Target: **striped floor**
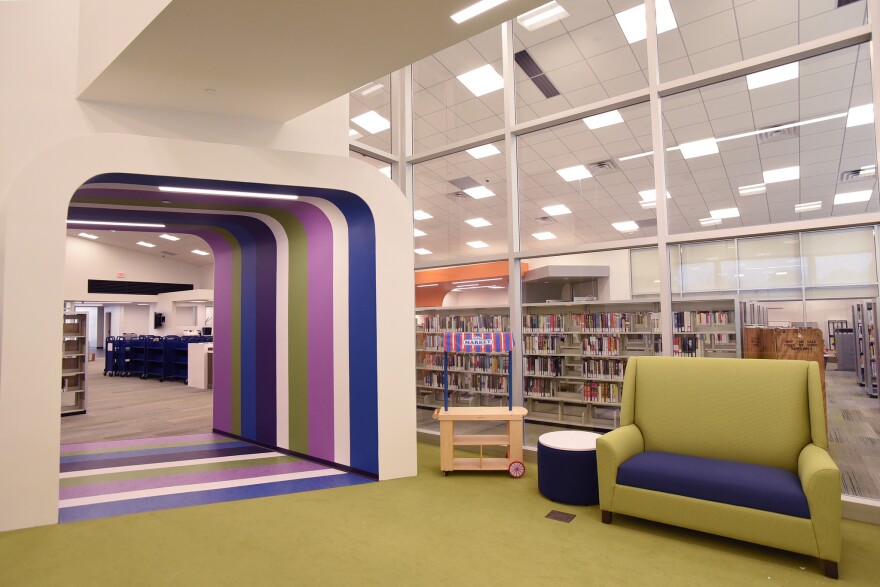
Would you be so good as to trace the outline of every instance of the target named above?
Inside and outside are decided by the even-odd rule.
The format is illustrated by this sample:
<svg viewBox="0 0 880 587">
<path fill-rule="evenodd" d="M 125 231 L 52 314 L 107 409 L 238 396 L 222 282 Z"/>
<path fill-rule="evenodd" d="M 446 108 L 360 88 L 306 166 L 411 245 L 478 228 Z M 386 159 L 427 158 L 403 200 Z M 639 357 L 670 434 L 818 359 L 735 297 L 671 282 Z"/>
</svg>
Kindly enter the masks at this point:
<svg viewBox="0 0 880 587">
<path fill-rule="evenodd" d="M 70 444 L 61 446 L 59 522 L 67 522 L 180 507 L 278 495 L 366 483 L 371 480 L 212 433 L 178 436 Z"/>
</svg>

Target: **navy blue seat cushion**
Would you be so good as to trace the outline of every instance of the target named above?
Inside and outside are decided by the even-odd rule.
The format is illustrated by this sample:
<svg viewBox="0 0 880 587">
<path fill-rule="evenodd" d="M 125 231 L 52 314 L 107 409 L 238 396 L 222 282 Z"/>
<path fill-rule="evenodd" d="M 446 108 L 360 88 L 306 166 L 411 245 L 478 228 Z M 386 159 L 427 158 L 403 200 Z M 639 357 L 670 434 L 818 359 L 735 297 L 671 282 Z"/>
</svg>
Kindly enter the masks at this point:
<svg viewBox="0 0 880 587">
<path fill-rule="evenodd" d="M 626 460 L 618 469 L 617 484 L 755 509 L 803 518 L 810 518 L 809 507 L 799 479 L 794 473 L 772 467 L 654 451 L 646 451 Z"/>
</svg>

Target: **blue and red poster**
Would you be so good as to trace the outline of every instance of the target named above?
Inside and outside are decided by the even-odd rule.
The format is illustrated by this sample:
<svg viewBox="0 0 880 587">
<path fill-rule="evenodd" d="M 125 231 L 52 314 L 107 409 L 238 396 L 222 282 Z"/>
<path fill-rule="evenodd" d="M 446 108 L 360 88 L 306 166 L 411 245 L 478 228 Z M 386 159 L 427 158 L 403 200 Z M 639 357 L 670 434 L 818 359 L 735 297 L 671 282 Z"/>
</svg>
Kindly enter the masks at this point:
<svg viewBox="0 0 880 587">
<path fill-rule="evenodd" d="M 444 337 L 444 347 L 447 352 L 470 352 L 479 353 L 502 352 L 510 352 L 514 346 L 512 334 L 508 332 L 501 333 L 497 332 L 492 333 L 446 333 Z"/>
</svg>

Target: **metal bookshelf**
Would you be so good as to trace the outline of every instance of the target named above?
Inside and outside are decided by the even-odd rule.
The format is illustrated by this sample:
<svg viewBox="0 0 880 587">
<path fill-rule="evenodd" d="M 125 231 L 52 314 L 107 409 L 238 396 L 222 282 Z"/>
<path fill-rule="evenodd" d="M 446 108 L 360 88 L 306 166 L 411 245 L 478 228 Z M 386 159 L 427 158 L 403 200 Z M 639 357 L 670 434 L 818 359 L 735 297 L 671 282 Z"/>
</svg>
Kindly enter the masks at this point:
<svg viewBox="0 0 880 587">
<path fill-rule="evenodd" d="M 856 353 L 856 374 L 859 385 L 865 387 L 868 395 L 874 398 L 878 397 L 878 376 L 877 369 L 878 327 L 877 304 L 875 300 L 867 300 L 854 304 L 852 308 Z"/>
<path fill-rule="evenodd" d="M 64 314 L 63 319 L 62 348 L 61 407 L 61 416 L 67 416 L 86 413 L 87 401 L 86 370 L 87 352 L 88 318 L 87 314 Z"/>
</svg>

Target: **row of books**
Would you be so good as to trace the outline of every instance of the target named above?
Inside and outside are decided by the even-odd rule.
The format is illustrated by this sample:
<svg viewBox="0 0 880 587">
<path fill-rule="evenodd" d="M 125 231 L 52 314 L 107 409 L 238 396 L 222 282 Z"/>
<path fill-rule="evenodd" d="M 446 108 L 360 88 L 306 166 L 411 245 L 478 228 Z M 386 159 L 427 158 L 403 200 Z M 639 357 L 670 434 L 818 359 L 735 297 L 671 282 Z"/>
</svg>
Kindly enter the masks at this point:
<svg viewBox="0 0 880 587">
<path fill-rule="evenodd" d="M 509 373 L 509 360 L 507 355 L 467 354 L 448 354 L 448 368 L 451 370 L 457 370 L 478 371 L 490 373 Z M 421 366 L 426 367 L 439 368 L 443 368 L 443 353 L 424 353 L 421 358 Z"/>
<path fill-rule="evenodd" d="M 529 353 L 544 354 L 558 353 L 562 351 L 562 347 L 565 343 L 565 337 L 557 334 L 530 334 L 523 337 L 524 341 L 523 346 L 523 352 L 529 354 Z"/>
<path fill-rule="evenodd" d="M 606 331 L 617 332 L 652 331 L 660 328 L 659 314 L 652 312 L 626 313 L 619 312 L 607 312 L 603 313 L 594 313 L 572 314 L 571 318 L 577 330 L 585 333 Z"/>
<path fill-rule="evenodd" d="M 622 379 L 625 371 L 625 362 L 618 360 L 610 360 L 589 358 L 584 360 L 583 365 L 583 372 L 586 377 L 597 377 Z"/>
<path fill-rule="evenodd" d="M 449 390 L 456 390 L 487 391 L 507 393 L 508 389 L 508 378 L 506 375 L 490 374 L 470 374 L 454 372 L 448 373 L 449 381 Z M 422 385 L 432 388 L 439 389 L 444 387 L 444 373 L 431 371 L 426 373 L 419 380 Z"/>
<path fill-rule="evenodd" d="M 510 327 L 509 317 L 501 315 L 473 315 L 469 316 L 457 315 L 441 315 L 423 315 L 419 317 L 421 321 L 419 326 L 421 330 L 428 332 L 478 332 L 501 331 L 509 331 Z"/>
<path fill-rule="evenodd" d="M 675 332 L 691 332 L 697 327 L 726 325 L 735 323 L 735 315 L 733 311 L 679 311 L 673 313 L 673 328 Z"/>
<path fill-rule="evenodd" d="M 523 316 L 523 333 L 540 332 L 565 332 L 565 325 L 564 316 L 561 314 L 527 314 Z"/>
<path fill-rule="evenodd" d="M 584 354 L 594 355 L 619 356 L 620 352 L 620 339 L 615 336 L 603 336 L 591 335 L 593 336 L 584 337 L 582 341 L 583 349 Z"/>
<path fill-rule="evenodd" d="M 577 388 L 582 393 L 584 401 L 600 403 L 620 403 L 622 389 L 622 385 L 618 383 L 602 382 L 587 382 Z M 524 387 L 524 397 L 544 398 L 557 397 L 558 391 L 557 381 L 546 379 L 526 379 Z"/>
<path fill-rule="evenodd" d="M 524 375 L 531 375 L 554 376 L 561 376 L 564 372 L 564 359 L 560 357 L 524 357 Z"/>
</svg>

